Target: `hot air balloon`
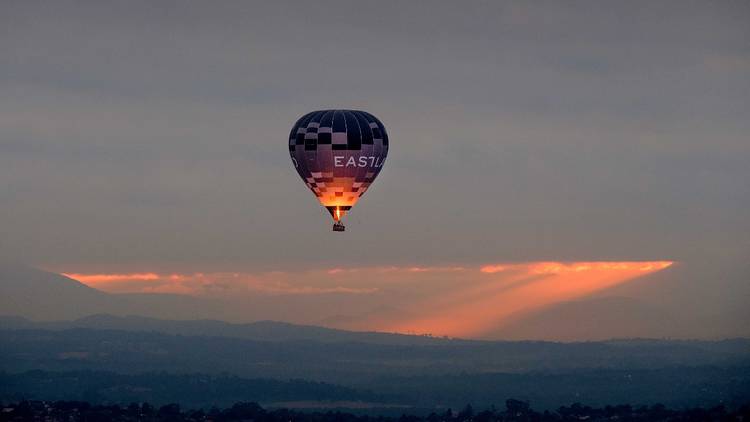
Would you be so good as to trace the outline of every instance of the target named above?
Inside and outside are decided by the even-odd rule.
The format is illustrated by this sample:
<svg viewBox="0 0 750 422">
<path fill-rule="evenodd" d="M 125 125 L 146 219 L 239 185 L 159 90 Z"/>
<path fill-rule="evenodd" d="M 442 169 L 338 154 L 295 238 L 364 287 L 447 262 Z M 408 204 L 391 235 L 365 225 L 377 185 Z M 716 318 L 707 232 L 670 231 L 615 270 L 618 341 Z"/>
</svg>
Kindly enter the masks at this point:
<svg viewBox="0 0 750 422">
<path fill-rule="evenodd" d="M 367 112 L 356 110 L 322 110 L 305 114 L 293 125 L 289 138 L 289 150 L 292 161 L 297 171 L 305 183 L 331 215 L 334 221 L 333 231 L 344 231 L 345 228 L 341 220 L 367 190 L 382 168 L 388 152 L 389 144 L 388 137 L 384 126 L 377 118 Z"/>
</svg>

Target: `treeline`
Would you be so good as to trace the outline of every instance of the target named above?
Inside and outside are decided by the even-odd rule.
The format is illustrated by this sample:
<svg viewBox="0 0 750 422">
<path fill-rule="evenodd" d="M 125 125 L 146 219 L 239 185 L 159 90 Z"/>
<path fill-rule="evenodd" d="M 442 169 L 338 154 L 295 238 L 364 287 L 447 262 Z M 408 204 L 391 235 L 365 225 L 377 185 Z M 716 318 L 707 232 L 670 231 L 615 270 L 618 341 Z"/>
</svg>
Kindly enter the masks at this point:
<svg viewBox="0 0 750 422">
<path fill-rule="evenodd" d="M 397 417 L 358 415 L 339 412 L 302 412 L 286 409 L 267 410 L 255 403 L 238 403 L 226 409 L 212 408 L 208 410 L 182 410 L 178 404 L 169 404 L 157 408 L 147 403 L 134 403 L 126 407 L 115 405 L 92 405 L 86 402 L 74 401 L 45 402 L 41 401 L 25 401 L 3 405 L 0 409 L 0 421 L 84 421 L 88 422 L 109 421 L 141 421 L 148 422 L 213 421 L 218 422 L 241 421 L 264 422 L 490 422 L 513 421 L 609 421 L 613 420 L 638 421 L 750 421 L 750 406 L 746 405 L 731 411 L 721 406 L 710 408 L 696 408 L 680 410 L 669 409 L 662 405 L 634 407 L 629 405 L 609 406 L 597 408 L 576 404 L 561 407 L 555 411 L 536 412 L 527 402 L 508 399 L 504 410 L 491 409 L 475 412 L 471 405 L 458 412 L 450 410 L 425 416 L 405 415 Z"/>
<path fill-rule="evenodd" d="M 584 370 L 567 373 L 547 373 L 513 374 L 504 373 L 439 375 L 412 377 L 386 377 L 369 380 L 352 379 L 361 384 L 356 386 L 297 379 L 248 378 L 227 374 L 149 372 L 133 374 L 104 371 L 52 371 L 0 372 L 0 401 L 43 400 L 73 400 L 94 403 L 115 403 L 123 405 L 133 402 L 147 402 L 157 406 L 174 403 L 190 408 L 226 407 L 238 402 L 257 402 L 267 406 L 281 406 L 291 402 L 308 402 L 308 408 L 330 406 L 331 402 L 343 403 L 339 408 L 347 408 L 346 402 L 357 402 L 356 408 L 425 409 L 456 407 L 470 402 L 480 407 L 488 407 L 507 397 L 521 398 L 534 403 L 539 410 L 551 410 L 576 401 L 583 401 L 594 406 L 625 402 L 637 405 L 661 402 L 669 408 L 684 408 L 690 406 L 708 408 L 721 404 L 734 408 L 750 401 L 750 366 L 721 368 L 711 367 L 684 367 L 649 370 Z"/>
</svg>

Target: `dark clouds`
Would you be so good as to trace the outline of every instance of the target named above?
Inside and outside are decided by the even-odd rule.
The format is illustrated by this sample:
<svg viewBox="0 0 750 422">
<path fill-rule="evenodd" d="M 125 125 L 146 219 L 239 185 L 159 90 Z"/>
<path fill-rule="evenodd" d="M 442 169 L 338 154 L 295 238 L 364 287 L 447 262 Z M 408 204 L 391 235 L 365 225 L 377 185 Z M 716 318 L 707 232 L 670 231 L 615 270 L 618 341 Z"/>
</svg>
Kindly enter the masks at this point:
<svg viewBox="0 0 750 422">
<path fill-rule="evenodd" d="M 750 160 L 749 6 L 743 2 L 581 3 L 478 2 L 436 4 L 432 2 L 215 3 L 153 2 L 5 2 L 0 8 L 0 254 L 71 271 L 163 269 L 228 271 L 335 265 L 398 265 L 532 260 L 663 259 L 686 260 L 708 256 L 743 258 L 749 250 Z M 294 173 L 284 147 L 289 127 L 300 114 L 322 107 L 362 107 L 382 118 L 394 143 L 385 170 L 351 216 L 347 235 L 332 237 L 327 216 Z"/>
</svg>

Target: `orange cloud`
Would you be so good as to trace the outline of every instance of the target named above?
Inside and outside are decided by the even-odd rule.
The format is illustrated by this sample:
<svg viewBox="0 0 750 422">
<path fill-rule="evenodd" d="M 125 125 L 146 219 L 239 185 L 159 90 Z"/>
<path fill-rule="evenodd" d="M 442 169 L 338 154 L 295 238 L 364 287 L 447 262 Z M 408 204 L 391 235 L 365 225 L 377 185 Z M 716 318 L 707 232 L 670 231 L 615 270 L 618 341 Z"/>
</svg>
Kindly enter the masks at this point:
<svg viewBox="0 0 750 422">
<path fill-rule="evenodd" d="M 273 303 L 286 304 L 292 299 L 283 296 L 297 296 L 295 304 L 306 303 L 310 310 L 305 316 L 295 315 L 295 322 L 316 324 L 321 321 L 339 328 L 470 337 L 483 337 L 515 318 L 556 303 L 578 299 L 671 266 L 672 261 L 596 261 L 564 262 L 547 261 L 523 263 L 491 263 L 473 268 L 453 265 L 349 267 L 291 272 L 277 271 L 257 273 L 223 272 L 199 273 L 170 273 L 140 272 L 105 274 L 69 273 L 65 275 L 100 289 L 111 292 L 156 292 L 240 299 L 245 295 L 266 295 Z"/>
<path fill-rule="evenodd" d="M 388 266 L 383 266 L 379 267 L 354 267 L 344 268 L 338 267 L 327 270 L 327 274 L 331 275 L 342 274 L 348 274 L 362 272 L 374 272 L 381 273 L 400 272 L 415 273 L 438 272 L 457 272 L 466 270 L 466 268 L 461 266 L 412 266 L 408 267 Z"/>
<path fill-rule="evenodd" d="M 642 271 L 647 272 L 664 269 L 672 265 L 672 261 L 651 261 L 647 262 L 577 262 L 573 263 L 545 262 L 536 263 L 530 266 L 530 272 L 537 274 L 554 274 L 583 272 L 594 271 Z"/>
<path fill-rule="evenodd" d="M 68 273 L 63 273 L 62 275 L 76 280 L 86 284 L 97 284 L 109 282 L 114 282 L 128 280 L 158 280 L 162 277 L 155 273 L 137 273 L 115 274 L 90 274 Z"/>
<path fill-rule="evenodd" d="M 505 265 L 486 265 L 480 268 L 480 272 L 492 274 L 493 273 L 505 271 L 508 267 Z"/>
<path fill-rule="evenodd" d="M 455 336 L 480 336 L 489 331 L 501 327 L 510 317 L 529 312 L 554 303 L 576 299 L 616 285 L 646 274 L 666 268 L 673 264 L 669 260 L 648 262 L 576 262 L 572 263 L 546 262 L 503 266 L 503 272 L 511 273 L 487 282 L 481 282 L 469 288 L 433 298 L 417 305 L 419 317 L 382 328 L 388 331 Z M 498 272 L 493 267 L 481 267 L 480 272 L 489 273 Z"/>
<path fill-rule="evenodd" d="M 87 274 L 81 273 L 62 273 L 66 276 L 98 289 L 115 293 L 131 293 L 135 292 L 148 293 L 170 293 L 194 295 L 209 294 L 217 292 L 234 291 L 253 291 L 267 294 L 292 295 L 337 293 L 346 294 L 367 294 L 377 292 L 377 287 L 321 286 L 300 285 L 291 283 L 283 279 L 287 274 L 283 272 L 275 271 L 261 274 L 231 273 L 160 274 L 151 272 L 145 273 Z"/>
<path fill-rule="evenodd" d="M 410 267 L 406 269 L 406 271 L 413 272 L 455 272 L 464 271 L 465 269 L 464 267 L 456 266 L 440 267 L 442 266 L 430 267 L 431 266 L 423 267 L 416 266 L 414 267 Z"/>
</svg>

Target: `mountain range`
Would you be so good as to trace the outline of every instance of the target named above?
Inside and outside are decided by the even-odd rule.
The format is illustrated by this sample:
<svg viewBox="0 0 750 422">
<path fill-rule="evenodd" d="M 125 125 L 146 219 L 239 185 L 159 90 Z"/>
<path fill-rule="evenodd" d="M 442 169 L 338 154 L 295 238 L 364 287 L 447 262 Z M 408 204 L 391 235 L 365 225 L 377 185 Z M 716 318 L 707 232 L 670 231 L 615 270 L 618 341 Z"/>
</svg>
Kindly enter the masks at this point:
<svg viewBox="0 0 750 422">
<path fill-rule="evenodd" d="M 293 404 L 300 400 L 310 407 L 344 406 L 341 401 L 358 401 L 353 406 L 434 409 L 471 403 L 490 406 L 511 397 L 530 400 L 543 409 L 583 399 L 592 404 L 663 402 L 676 407 L 690 404 L 741 403 L 750 398 L 750 339 L 713 340 L 631 339 L 580 342 L 471 340 L 374 332 L 360 332 L 266 320 L 239 323 L 210 318 L 221 309 L 219 302 L 186 296 L 155 294 L 110 294 L 93 289 L 67 277 L 19 266 L 0 268 L 0 350 L 0 399 L 84 399 L 92 402 L 126 400 L 162 402 L 178 400 L 185 405 L 210 406 L 228 399 Z M 566 324 L 580 324 L 581 328 L 571 336 L 584 336 L 600 324 L 616 325 L 619 320 L 592 320 L 597 314 L 626 314 L 640 305 L 621 297 L 593 297 L 586 300 L 556 305 L 535 316 L 516 319 L 497 335 L 509 338 L 541 334 L 566 340 Z M 664 317 L 656 308 L 638 315 L 644 322 Z M 549 331 L 553 319 L 567 320 Z M 73 389 L 64 395 L 58 391 L 63 384 Z M 201 394 L 206 385 L 216 394 Z"/>
<path fill-rule="evenodd" d="M 249 296 L 236 300 L 161 293 L 108 293 L 92 288 L 65 276 L 21 265 L 0 263 L 0 315 L 21 317 L 34 321 L 69 321 L 68 326 L 84 327 L 99 324 L 126 329 L 148 326 L 157 326 L 164 331 L 177 334 L 185 330 L 178 320 L 192 320 L 191 329 L 199 333 L 240 333 L 247 338 L 258 338 L 272 323 L 268 319 L 278 320 L 274 311 L 282 307 L 301 306 L 294 298 Z M 698 278 L 719 276 L 711 273 L 693 274 L 683 266 L 677 266 L 635 281 L 633 286 L 626 285 L 607 292 L 573 301 L 559 303 L 528 313 L 509 318 L 505 323 L 482 337 L 486 339 L 573 341 L 639 337 L 662 338 L 724 338 L 750 335 L 750 325 L 740 323 L 746 316 L 748 308 L 738 303 L 720 313 L 711 314 L 713 308 L 702 304 L 684 292 Z M 341 338 L 343 330 L 359 330 L 363 322 L 374 315 L 409 316 L 409 310 L 381 307 L 354 315 L 335 313 L 328 317 L 306 322 L 329 328 L 307 326 L 303 331 L 307 333 L 315 332 L 316 337 Z M 272 333 L 282 339 L 300 337 L 300 329 L 291 324 L 275 323 Z M 397 336 L 374 333 L 350 334 L 342 337 L 362 336 L 392 342 L 414 342 L 414 336 Z M 658 301 L 667 295 L 683 295 L 678 303 L 691 302 L 690 306 L 674 307 Z M 104 321 L 104 314 L 127 318 Z M 175 320 L 166 327 L 154 319 Z M 419 341 L 438 341 L 433 338 L 422 337 Z M 286 310 L 285 315 L 296 315 L 294 311 Z M 235 326 L 218 321 L 235 322 Z M 284 321 L 299 324 L 300 320 Z"/>
</svg>

